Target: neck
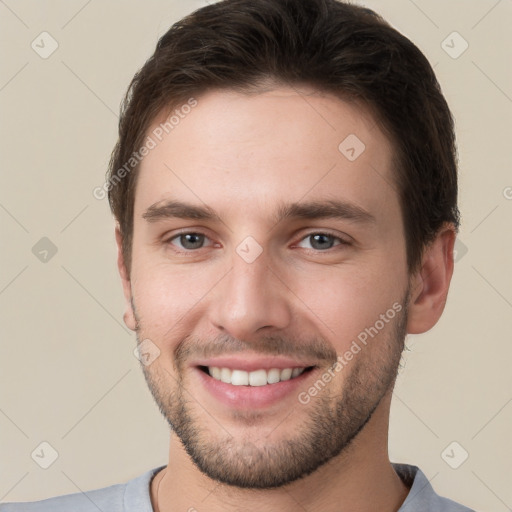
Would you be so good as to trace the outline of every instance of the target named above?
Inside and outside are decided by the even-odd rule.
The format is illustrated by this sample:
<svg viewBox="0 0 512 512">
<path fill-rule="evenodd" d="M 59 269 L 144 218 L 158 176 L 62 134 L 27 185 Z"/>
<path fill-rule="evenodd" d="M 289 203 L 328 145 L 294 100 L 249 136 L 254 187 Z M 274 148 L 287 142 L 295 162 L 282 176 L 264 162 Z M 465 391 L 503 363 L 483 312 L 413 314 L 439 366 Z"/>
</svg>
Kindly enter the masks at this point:
<svg viewBox="0 0 512 512">
<path fill-rule="evenodd" d="M 336 512 L 354 511 L 361 512 L 375 511 L 376 505 L 381 512 L 397 512 L 409 491 L 394 470 L 389 460 L 387 449 L 389 396 L 381 403 L 368 423 L 345 451 L 319 468 L 314 473 L 280 488 L 265 490 L 240 489 L 214 481 L 202 473 L 193 463 L 176 436 L 171 436 L 169 465 L 152 480 L 151 496 L 155 512 L 169 512 L 173 510 L 208 510 L 212 512 L 247 511 L 258 509 L 263 512 L 291 512 L 301 508 L 309 511 Z"/>
</svg>

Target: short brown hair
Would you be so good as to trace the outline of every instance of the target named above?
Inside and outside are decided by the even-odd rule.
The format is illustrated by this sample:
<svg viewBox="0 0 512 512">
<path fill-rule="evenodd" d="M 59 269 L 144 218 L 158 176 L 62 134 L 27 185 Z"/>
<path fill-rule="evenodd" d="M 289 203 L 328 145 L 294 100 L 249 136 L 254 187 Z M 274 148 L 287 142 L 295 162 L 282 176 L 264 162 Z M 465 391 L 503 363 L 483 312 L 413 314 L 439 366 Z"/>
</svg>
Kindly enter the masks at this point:
<svg viewBox="0 0 512 512">
<path fill-rule="evenodd" d="M 122 234 L 124 259 L 130 272 L 135 191 L 137 179 L 138 165 L 121 179 L 116 174 L 142 145 L 150 124 L 164 111 L 212 89 L 231 89 L 241 92 L 257 91 L 259 84 L 308 84 L 319 90 L 367 105 L 393 144 L 394 154 L 394 185 L 398 192 L 404 224 L 409 272 L 417 271 L 425 246 L 432 241 L 444 223 L 450 221 L 458 231 L 459 215 L 457 204 L 457 160 L 453 119 L 432 68 L 420 50 L 379 16 L 369 9 L 335 0 L 225 0 L 197 10 L 172 26 L 159 40 L 155 52 L 133 78 L 122 104 L 118 140 L 113 151 L 107 176 L 109 202 Z"/>
</svg>

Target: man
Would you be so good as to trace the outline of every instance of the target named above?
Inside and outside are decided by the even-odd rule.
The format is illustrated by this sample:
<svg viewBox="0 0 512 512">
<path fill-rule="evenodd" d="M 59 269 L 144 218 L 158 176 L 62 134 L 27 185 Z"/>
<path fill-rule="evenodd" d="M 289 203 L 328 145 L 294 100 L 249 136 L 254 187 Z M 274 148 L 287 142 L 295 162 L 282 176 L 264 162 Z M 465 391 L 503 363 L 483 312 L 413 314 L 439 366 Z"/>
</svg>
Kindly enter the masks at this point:
<svg viewBox="0 0 512 512">
<path fill-rule="evenodd" d="M 458 227 L 457 174 L 452 117 L 428 61 L 414 45 L 368 9 L 330 0 L 228 0 L 200 9 L 173 26 L 160 40 L 154 54 L 132 81 L 121 116 L 119 140 L 114 150 L 105 187 L 117 222 L 118 264 L 127 305 L 123 321 L 136 332 L 145 378 L 160 409 L 172 429 L 168 465 L 151 470 L 125 484 L 28 503 L 1 505 L 1 511 L 241 511 L 466 511 L 471 510 L 437 495 L 418 466 L 390 463 L 387 450 L 390 403 L 406 334 L 422 333 L 435 326 L 443 311 L 453 270 L 453 246 Z"/>
</svg>

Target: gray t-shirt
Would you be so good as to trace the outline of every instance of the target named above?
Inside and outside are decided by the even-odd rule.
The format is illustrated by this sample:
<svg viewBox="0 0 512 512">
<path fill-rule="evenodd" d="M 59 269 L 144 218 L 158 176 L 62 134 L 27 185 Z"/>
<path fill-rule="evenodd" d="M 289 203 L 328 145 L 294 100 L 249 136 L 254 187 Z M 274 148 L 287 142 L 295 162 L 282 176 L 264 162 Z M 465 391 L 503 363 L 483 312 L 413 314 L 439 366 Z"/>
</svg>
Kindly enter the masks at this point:
<svg viewBox="0 0 512 512">
<path fill-rule="evenodd" d="M 145 473 L 125 483 L 85 492 L 69 494 L 32 502 L 6 503 L 0 504 L 0 512 L 96 512 L 100 511 L 105 512 L 153 512 L 150 496 L 150 483 L 153 476 L 166 466 L 160 466 Z M 417 466 L 393 463 L 394 469 L 410 490 L 408 495 L 398 512 L 474 512 L 473 510 L 437 495 L 424 474 Z"/>
</svg>

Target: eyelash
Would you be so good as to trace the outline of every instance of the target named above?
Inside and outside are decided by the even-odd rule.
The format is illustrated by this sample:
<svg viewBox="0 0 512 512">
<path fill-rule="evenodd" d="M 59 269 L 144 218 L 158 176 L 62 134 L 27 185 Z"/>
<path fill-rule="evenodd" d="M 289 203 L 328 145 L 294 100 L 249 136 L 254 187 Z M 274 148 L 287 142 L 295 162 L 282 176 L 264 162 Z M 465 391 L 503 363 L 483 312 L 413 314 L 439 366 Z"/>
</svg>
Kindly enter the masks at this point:
<svg viewBox="0 0 512 512">
<path fill-rule="evenodd" d="M 308 251 L 312 251 L 316 253 L 328 253 L 332 251 L 335 247 L 342 246 L 349 246 L 353 244 L 344 239 L 334 234 L 327 231 L 314 231 L 307 234 L 301 238 L 299 242 L 301 242 L 310 237 L 317 235 L 322 235 L 330 237 L 335 240 L 339 241 L 339 244 L 325 250 L 307 249 Z M 201 235 L 210 240 L 207 235 L 198 231 L 185 231 L 174 235 L 164 241 L 165 244 L 175 246 L 172 243 L 173 240 L 178 239 L 183 236 L 190 235 Z M 181 250 L 173 249 L 176 253 L 181 254 L 191 254 L 197 252 L 201 249 L 207 248 L 205 247 L 201 247 L 197 249 L 191 249 Z"/>
</svg>

